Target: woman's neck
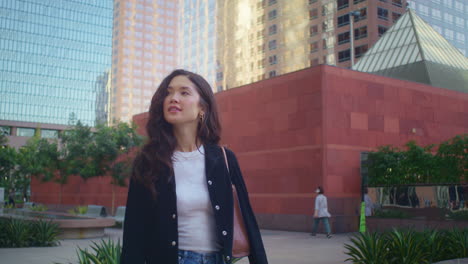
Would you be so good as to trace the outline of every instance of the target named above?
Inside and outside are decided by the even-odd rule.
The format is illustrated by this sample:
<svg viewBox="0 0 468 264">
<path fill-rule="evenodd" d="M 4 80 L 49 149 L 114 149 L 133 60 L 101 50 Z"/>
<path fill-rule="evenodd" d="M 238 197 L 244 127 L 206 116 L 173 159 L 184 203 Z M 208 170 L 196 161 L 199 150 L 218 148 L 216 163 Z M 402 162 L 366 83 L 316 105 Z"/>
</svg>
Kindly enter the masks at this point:
<svg viewBox="0 0 468 264">
<path fill-rule="evenodd" d="M 198 149 L 201 143 L 197 141 L 196 128 L 195 129 L 191 127 L 186 126 L 182 127 L 174 128 L 174 134 L 177 141 L 176 151 L 186 152 L 190 152 L 194 151 Z"/>
</svg>

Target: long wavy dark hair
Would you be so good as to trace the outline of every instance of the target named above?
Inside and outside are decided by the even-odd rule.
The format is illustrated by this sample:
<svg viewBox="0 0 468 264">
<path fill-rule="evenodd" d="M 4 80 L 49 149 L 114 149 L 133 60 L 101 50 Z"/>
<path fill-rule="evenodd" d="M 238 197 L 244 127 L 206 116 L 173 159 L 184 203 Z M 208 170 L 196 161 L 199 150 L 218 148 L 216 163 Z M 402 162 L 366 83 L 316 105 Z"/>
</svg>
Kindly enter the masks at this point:
<svg viewBox="0 0 468 264">
<path fill-rule="evenodd" d="M 146 127 L 148 137 L 148 141 L 137 155 L 133 163 L 132 178 L 143 185 L 150 190 L 156 200 L 157 195 L 155 185 L 158 180 L 164 180 L 162 175 L 169 175 L 168 181 L 173 174 L 172 156 L 177 145 L 177 141 L 173 133 L 173 126 L 165 120 L 164 115 L 163 103 L 168 93 L 168 87 L 173 78 L 181 75 L 186 77 L 195 85 L 200 97 L 200 104 L 204 112 L 204 118 L 199 121 L 196 140 L 197 144 L 218 144 L 220 139 L 221 128 L 219 120 L 217 107 L 212 89 L 208 82 L 201 76 L 195 73 L 179 69 L 174 71 L 163 80 L 152 98 L 149 113 L 149 118 Z"/>
</svg>

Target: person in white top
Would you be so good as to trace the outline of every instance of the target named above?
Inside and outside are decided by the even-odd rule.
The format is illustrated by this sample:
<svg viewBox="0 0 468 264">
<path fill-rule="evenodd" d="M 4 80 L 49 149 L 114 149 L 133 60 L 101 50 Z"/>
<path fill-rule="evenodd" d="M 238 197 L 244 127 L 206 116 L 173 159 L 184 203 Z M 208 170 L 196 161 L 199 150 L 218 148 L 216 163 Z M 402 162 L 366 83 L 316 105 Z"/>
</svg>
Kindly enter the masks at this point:
<svg viewBox="0 0 468 264">
<path fill-rule="evenodd" d="M 373 212 L 373 204 L 372 200 L 368 194 L 368 189 L 366 188 L 364 189 L 364 193 L 365 211 L 365 216 L 372 216 Z"/>
<path fill-rule="evenodd" d="M 311 235 L 315 237 L 317 230 L 320 221 L 323 221 L 326 234 L 327 238 L 331 238 L 331 232 L 329 223 L 329 219 L 331 216 L 329 212 L 328 213 L 327 199 L 321 186 L 318 186 L 315 192 L 318 194 L 315 200 L 314 218 L 314 222 L 313 231 Z"/>
<path fill-rule="evenodd" d="M 206 80 L 198 74 L 179 69 L 174 71 L 163 80 L 152 98 L 146 129 L 148 138 L 147 142 L 136 155 L 133 165 L 128 194 L 123 234 L 123 243 L 120 264 L 230 264 L 236 257 L 249 257 L 249 264 L 268 264 L 267 258 L 256 219 L 250 204 L 247 191 L 237 159 L 231 150 L 219 146 L 221 128 L 215 99 L 212 88 Z M 234 233 L 234 206 L 233 185 L 236 190 L 241 217 L 245 224 L 249 249 L 241 256 L 235 252 Z"/>
</svg>

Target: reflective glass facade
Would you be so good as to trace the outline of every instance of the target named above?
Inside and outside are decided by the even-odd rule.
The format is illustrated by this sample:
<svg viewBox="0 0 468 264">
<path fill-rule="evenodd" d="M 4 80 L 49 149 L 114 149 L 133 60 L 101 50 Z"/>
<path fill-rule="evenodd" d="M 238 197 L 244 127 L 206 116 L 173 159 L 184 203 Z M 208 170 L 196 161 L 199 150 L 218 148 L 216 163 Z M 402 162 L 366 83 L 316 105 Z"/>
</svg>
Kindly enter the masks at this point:
<svg viewBox="0 0 468 264">
<path fill-rule="evenodd" d="M 439 33 L 461 52 L 465 57 L 468 56 L 468 1 L 464 0 L 408 0 L 409 7 L 415 10 L 416 14 L 429 24 Z"/>
<path fill-rule="evenodd" d="M 0 2 L 0 120 L 6 120 L 62 124 L 68 124 L 69 116 L 75 114 L 76 118 L 89 125 L 94 125 L 96 120 L 96 80 L 109 70 L 111 65 L 112 23 L 112 14 L 113 2 L 109 0 L 89 0 L 85 1 L 61 0 L 9 0 Z"/>
<path fill-rule="evenodd" d="M 179 67 L 195 72 L 206 78 L 213 88 L 215 83 L 216 65 L 216 0 L 182 0 L 180 4 L 179 12 L 179 40 L 182 44 L 180 51 L 178 63 Z"/>
</svg>

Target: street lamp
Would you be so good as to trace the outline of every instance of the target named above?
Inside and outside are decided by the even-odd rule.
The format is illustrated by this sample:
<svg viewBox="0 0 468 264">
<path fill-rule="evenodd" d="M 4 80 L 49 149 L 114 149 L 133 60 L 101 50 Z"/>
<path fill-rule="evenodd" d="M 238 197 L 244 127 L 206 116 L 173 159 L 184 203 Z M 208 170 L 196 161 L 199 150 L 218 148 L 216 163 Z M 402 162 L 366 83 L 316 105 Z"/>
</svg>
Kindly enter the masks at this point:
<svg viewBox="0 0 468 264">
<path fill-rule="evenodd" d="M 350 49 L 351 61 L 351 65 L 350 69 L 354 64 L 354 35 L 353 22 L 354 18 L 358 18 L 360 16 L 360 12 L 358 11 L 352 11 L 347 14 L 350 16 L 350 44 L 351 48 Z"/>
</svg>

